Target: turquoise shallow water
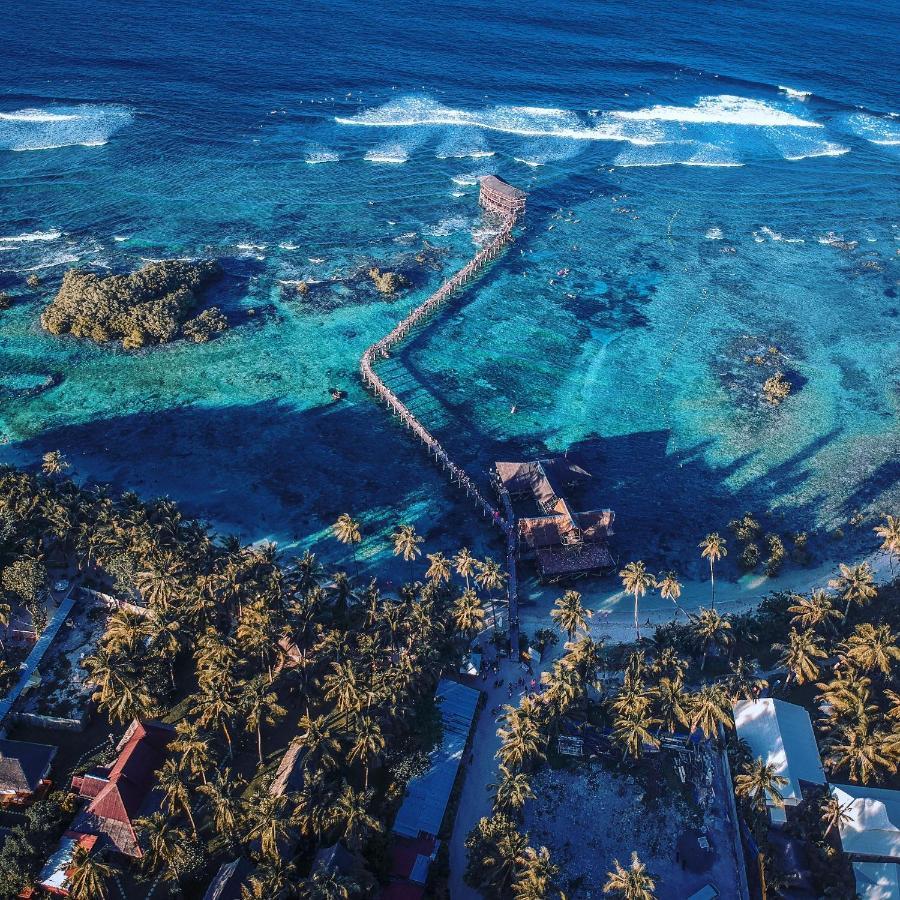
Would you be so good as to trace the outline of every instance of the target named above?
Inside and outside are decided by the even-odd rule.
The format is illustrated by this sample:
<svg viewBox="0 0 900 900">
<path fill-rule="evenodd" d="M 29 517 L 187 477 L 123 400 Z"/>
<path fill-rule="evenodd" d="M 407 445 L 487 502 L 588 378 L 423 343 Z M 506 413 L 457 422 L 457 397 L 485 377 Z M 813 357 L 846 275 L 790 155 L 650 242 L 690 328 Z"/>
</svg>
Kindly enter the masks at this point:
<svg viewBox="0 0 900 900">
<path fill-rule="evenodd" d="M 644 18 L 625 6 L 550 9 L 540 16 L 456 3 L 424 21 L 400 3 L 362 20 L 347 6 L 342 30 L 325 10 L 276 4 L 264 16 L 234 7 L 171 11 L 145 0 L 112 28 L 99 1 L 89 22 L 59 3 L 15 15 L 0 97 L 0 288 L 22 297 L 0 320 L 0 459 L 33 462 L 48 448 L 63 448 L 80 474 L 172 496 L 248 538 L 274 537 L 284 544 L 316 538 L 344 510 L 363 516 L 372 537 L 361 553 L 373 555 L 396 520 L 415 520 L 437 545 L 484 544 L 486 533 L 418 450 L 357 385 L 358 354 L 439 283 L 440 273 L 414 266 L 415 289 L 388 304 L 352 275 L 372 263 L 409 265 L 424 240 L 441 249 L 445 274 L 463 262 L 486 233 L 476 207 L 476 175 L 494 170 L 530 192 L 529 212 L 515 246 L 477 286 L 385 368 L 392 383 L 476 477 L 496 458 L 570 449 L 589 463 L 595 482 L 579 502 L 616 508 L 619 553 L 669 560 L 744 509 L 769 510 L 782 530 L 830 530 L 858 510 L 884 511 L 900 501 L 897 166 L 900 129 L 888 41 L 873 68 L 873 49 L 898 26 L 889 10 L 874 18 L 862 7 L 836 21 L 832 6 L 809 7 L 796 34 L 768 7 L 702 17 L 688 4 Z M 36 325 L 40 309 L 68 265 L 118 271 L 171 255 L 221 257 L 228 276 L 214 297 L 236 326 L 222 341 L 129 354 L 44 335 Z M 748 395 L 763 380 L 750 358 L 771 345 L 783 351 L 796 391 L 780 409 L 770 410 Z M 322 282 L 309 302 L 284 299 L 282 285 L 300 279 Z M 37 294 L 21 286 L 31 270 L 46 280 Z M 349 391 L 345 402 L 330 402 L 332 385 Z M 61 383 L 28 393 L 50 374 Z"/>
</svg>

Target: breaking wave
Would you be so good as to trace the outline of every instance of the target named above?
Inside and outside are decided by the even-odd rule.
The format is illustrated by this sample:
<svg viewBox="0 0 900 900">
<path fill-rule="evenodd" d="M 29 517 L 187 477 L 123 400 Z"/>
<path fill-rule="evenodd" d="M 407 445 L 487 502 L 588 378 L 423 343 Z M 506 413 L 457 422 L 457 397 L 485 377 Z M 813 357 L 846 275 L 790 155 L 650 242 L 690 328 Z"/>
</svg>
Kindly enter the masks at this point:
<svg viewBox="0 0 900 900">
<path fill-rule="evenodd" d="M 56 149 L 71 146 L 95 147 L 104 145 L 114 133 L 131 121 L 133 113 L 124 106 L 83 104 L 76 106 L 62 106 L 43 109 L 25 109 L 0 113 L 0 149 L 15 151 L 32 151 Z"/>
<path fill-rule="evenodd" d="M 676 106 L 658 105 L 639 110 L 614 112 L 609 114 L 615 118 L 632 121 L 645 121 L 732 125 L 760 127 L 793 127 L 822 128 L 821 124 L 801 117 L 764 101 L 732 95 L 700 97 L 693 106 Z"/>
<path fill-rule="evenodd" d="M 338 161 L 340 157 L 338 153 L 331 151 L 323 151 L 313 151 L 307 154 L 305 160 L 307 164 L 313 165 Z"/>
<path fill-rule="evenodd" d="M 388 164 L 398 164 L 405 163 L 409 157 L 408 151 L 403 146 L 395 144 L 380 147 L 369 151 L 365 153 L 364 159 L 370 162 Z"/>
<path fill-rule="evenodd" d="M 891 117 L 882 117 L 865 113 L 856 113 L 848 116 L 844 119 L 844 125 L 849 132 L 873 144 L 883 146 L 900 146 L 900 121 Z"/>
<path fill-rule="evenodd" d="M 39 231 L 12 236 L 0 237 L 0 243 L 29 243 L 36 242 L 53 241 L 62 236 L 62 232 L 55 230 Z"/>
</svg>

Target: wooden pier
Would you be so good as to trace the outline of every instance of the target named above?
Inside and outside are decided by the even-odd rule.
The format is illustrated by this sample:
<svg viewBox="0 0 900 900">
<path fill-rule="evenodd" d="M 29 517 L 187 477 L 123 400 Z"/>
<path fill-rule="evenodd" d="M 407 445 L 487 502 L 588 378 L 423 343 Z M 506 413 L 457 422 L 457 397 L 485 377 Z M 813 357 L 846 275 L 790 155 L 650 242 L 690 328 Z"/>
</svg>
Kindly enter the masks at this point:
<svg viewBox="0 0 900 900">
<path fill-rule="evenodd" d="M 518 657 L 518 602 L 516 572 L 516 528 L 511 507 L 507 502 L 503 513 L 488 501 L 462 468 L 455 464 L 439 442 L 376 373 L 375 362 L 384 358 L 416 328 L 426 322 L 460 290 L 477 277 L 486 266 L 496 259 L 512 239 L 512 230 L 525 208 L 525 194 L 494 176 L 488 176 L 481 181 L 479 203 L 489 212 L 499 216 L 502 224 L 498 234 L 475 254 L 470 261 L 446 281 L 430 296 L 412 311 L 387 335 L 366 349 L 360 360 L 360 371 L 363 382 L 419 440 L 434 459 L 449 476 L 452 483 L 460 487 L 489 520 L 504 533 L 507 545 L 507 555 L 509 606 L 508 610 L 510 639 L 513 653 Z"/>
</svg>

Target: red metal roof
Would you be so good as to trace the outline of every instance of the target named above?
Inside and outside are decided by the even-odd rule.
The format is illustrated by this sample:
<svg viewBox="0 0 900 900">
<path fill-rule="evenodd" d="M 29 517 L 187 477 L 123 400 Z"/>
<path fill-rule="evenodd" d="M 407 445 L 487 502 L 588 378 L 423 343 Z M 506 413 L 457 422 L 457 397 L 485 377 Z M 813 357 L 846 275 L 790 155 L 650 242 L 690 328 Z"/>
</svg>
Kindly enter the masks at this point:
<svg viewBox="0 0 900 900">
<path fill-rule="evenodd" d="M 167 746 L 176 733 L 173 727 L 160 722 L 140 722 L 136 720 L 129 728 L 119 745 L 119 755 L 110 769 L 106 783 L 96 791 L 96 775 L 83 779 L 78 787 L 81 795 L 94 798 L 77 821 L 81 826 L 100 831 L 107 835 L 121 852 L 140 856 L 131 822 L 138 817 L 148 795 L 156 785 L 155 773 L 163 765 Z"/>
</svg>

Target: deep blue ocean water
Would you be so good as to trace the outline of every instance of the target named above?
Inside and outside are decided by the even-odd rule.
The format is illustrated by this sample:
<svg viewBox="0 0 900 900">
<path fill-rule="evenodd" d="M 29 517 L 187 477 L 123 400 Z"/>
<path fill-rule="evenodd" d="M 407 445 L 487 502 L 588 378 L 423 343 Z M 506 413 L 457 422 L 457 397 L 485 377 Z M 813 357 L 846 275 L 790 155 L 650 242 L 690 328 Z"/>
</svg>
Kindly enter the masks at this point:
<svg viewBox="0 0 900 900">
<path fill-rule="evenodd" d="M 62 448 L 80 476 L 109 479 L 147 494 L 166 493 L 247 538 L 274 537 L 284 544 L 317 536 L 344 510 L 364 518 L 373 556 L 397 520 L 414 521 L 434 545 L 481 544 L 489 537 L 423 455 L 357 385 L 357 356 L 441 280 L 438 270 L 418 270 L 414 291 L 386 304 L 356 274 L 370 265 L 407 265 L 425 240 L 439 249 L 447 273 L 490 232 L 477 210 L 477 175 L 494 171 L 530 192 L 529 212 L 516 244 L 486 278 L 385 368 L 393 385 L 477 478 L 495 458 L 573 449 L 596 475 L 585 503 L 617 509 L 620 554 L 665 562 L 743 510 L 768 511 L 781 530 L 830 531 L 858 511 L 895 511 L 900 495 L 900 210 L 899 8 L 897 3 L 484 3 L 267 3 L 39 0 L 6 5 L 0 37 L 0 288 L 21 298 L 0 320 L 0 459 L 33 462 L 47 449 Z M 215 298 L 236 325 L 226 337 L 202 347 L 177 344 L 138 355 L 43 334 L 36 319 L 68 266 L 120 271 L 172 256 L 222 258 L 228 276 Z M 761 371 L 752 360 L 773 346 L 783 354 L 796 390 L 774 411 L 757 400 Z M 309 300 L 291 299 L 291 283 L 318 282 Z M 26 391 L 52 374 L 60 383 L 42 392 Z M 23 287 L 32 271 L 45 282 L 37 293 Z M 348 390 L 347 400 L 332 404 L 328 388 Z"/>
</svg>

